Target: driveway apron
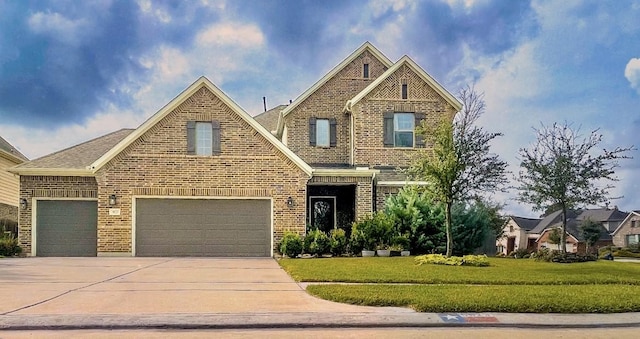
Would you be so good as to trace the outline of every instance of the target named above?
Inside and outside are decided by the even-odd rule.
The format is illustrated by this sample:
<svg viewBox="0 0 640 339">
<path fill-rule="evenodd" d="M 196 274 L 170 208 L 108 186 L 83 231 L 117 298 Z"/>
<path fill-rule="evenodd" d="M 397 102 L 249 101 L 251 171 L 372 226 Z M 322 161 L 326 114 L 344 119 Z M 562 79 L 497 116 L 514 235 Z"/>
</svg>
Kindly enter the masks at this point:
<svg viewBox="0 0 640 339">
<path fill-rule="evenodd" d="M 379 310 L 380 308 L 345 305 L 326 301 L 310 296 L 282 270 L 274 259 L 264 258 L 244 259 L 192 258 L 29 258 L 0 260 L 0 283 L 3 287 L 0 291 L 0 315 L 127 314 L 212 313 L 313 312 L 358 312 Z"/>
</svg>

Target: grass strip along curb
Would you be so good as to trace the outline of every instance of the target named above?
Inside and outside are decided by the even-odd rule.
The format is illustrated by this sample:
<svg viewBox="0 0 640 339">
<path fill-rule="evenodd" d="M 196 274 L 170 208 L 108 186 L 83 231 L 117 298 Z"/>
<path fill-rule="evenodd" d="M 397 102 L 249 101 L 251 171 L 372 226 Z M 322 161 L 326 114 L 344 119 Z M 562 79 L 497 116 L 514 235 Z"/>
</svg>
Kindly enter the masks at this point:
<svg viewBox="0 0 640 339">
<path fill-rule="evenodd" d="M 519 285 L 493 285 L 489 286 L 469 285 L 388 285 L 384 284 L 364 285 L 323 284 L 321 285 L 309 285 L 306 290 L 311 294 L 320 298 L 337 302 L 368 306 L 386 306 L 409 307 L 419 312 L 506 312 L 529 313 L 603 313 L 640 312 L 640 287 L 629 285 L 567 285 L 563 286 Z"/>
<path fill-rule="evenodd" d="M 640 264 L 603 261 L 569 264 L 538 262 L 531 259 L 521 259 L 489 258 L 490 267 L 477 267 L 434 265 L 416 265 L 412 257 L 375 258 L 338 258 L 316 259 L 283 259 L 278 262 L 296 281 L 311 282 L 387 283 L 440 284 L 517 285 L 580 285 L 609 284 L 640 285 Z"/>
</svg>

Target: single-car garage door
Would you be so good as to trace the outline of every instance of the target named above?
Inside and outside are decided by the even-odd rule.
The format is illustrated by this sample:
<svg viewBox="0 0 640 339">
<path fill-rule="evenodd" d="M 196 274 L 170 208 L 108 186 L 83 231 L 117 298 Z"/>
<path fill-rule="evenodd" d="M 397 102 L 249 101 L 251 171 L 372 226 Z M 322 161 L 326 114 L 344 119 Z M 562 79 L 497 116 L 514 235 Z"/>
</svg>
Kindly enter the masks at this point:
<svg viewBox="0 0 640 339">
<path fill-rule="evenodd" d="M 263 199 L 201 199 L 147 199 L 136 199 L 135 250 L 137 256 L 220 256 L 243 257 L 262 257 L 271 255 L 271 201 Z"/>
<path fill-rule="evenodd" d="M 36 256 L 97 256 L 97 201 L 41 200 L 37 202 L 36 215 Z"/>
</svg>

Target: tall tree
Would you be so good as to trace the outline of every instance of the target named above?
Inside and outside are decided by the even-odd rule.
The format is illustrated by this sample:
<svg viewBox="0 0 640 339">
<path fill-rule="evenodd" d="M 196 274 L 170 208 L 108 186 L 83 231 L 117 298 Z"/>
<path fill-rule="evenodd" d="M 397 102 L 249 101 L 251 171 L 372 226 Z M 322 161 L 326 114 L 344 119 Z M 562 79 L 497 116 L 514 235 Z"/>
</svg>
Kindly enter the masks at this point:
<svg viewBox="0 0 640 339">
<path fill-rule="evenodd" d="M 454 116 L 453 123 L 445 118 L 433 127 L 428 125 L 424 122 L 417 128 L 417 132 L 422 135 L 427 145 L 432 145 L 431 148 L 420 149 L 412 161 L 407 173 L 414 179 L 421 180 L 428 182 L 427 188 L 435 198 L 445 205 L 445 227 L 447 239 L 446 250 L 446 255 L 451 257 L 453 245 L 451 209 L 454 202 L 479 197 L 484 193 L 496 191 L 507 182 L 506 173 L 507 163 L 499 159 L 497 155 L 490 152 L 490 142 L 503 134 L 491 133 L 476 125 L 477 120 L 485 111 L 484 95 L 476 93 L 472 87 L 467 86 L 458 93 L 464 108 Z"/>
<path fill-rule="evenodd" d="M 550 126 L 541 125 L 539 129 L 535 129 L 537 139 L 530 148 L 523 148 L 519 150 L 521 161 L 521 169 L 516 179 L 519 183 L 518 191 L 518 200 L 533 205 L 534 210 L 544 210 L 554 205 L 559 207 L 562 211 L 561 251 L 566 252 L 566 236 L 567 210 L 587 205 L 593 205 L 607 202 L 609 198 L 609 190 L 614 187 L 611 183 L 602 184 L 607 180 L 611 182 L 618 181 L 614 171 L 619 165 L 617 160 L 631 158 L 627 153 L 635 149 L 632 147 L 617 147 L 612 150 L 604 149 L 600 152 L 596 152 L 595 147 L 602 141 L 602 136 L 597 130 L 593 130 L 588 136 L 584 137 L 580 134 L 579 128 L 574 129 L 568 122 L 562 124 L 555 123 Z"/>
</svg>

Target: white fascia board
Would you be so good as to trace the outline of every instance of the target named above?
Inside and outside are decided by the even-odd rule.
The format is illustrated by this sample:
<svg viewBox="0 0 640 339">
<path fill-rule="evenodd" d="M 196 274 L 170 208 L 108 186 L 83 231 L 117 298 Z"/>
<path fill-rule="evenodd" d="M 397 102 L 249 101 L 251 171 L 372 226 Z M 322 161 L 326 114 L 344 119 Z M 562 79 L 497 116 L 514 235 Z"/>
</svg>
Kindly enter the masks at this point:
<svg viewBox="0 0 640 339">
<path fill-rule="evenodd" d="M 92 177 L 96 175 L 92 170 L 86 169 L 77 169 L 55 168 L 20 168 L 13 167 L 6 170 L 9 172 L 24 176 L 71 176 Z"/>
<path fill-rule="evenodd" d="M 313 168 L 313 175 L 316 176 L 342 177 L 374 177 L 380 170 L 365 169 L 367 170 L 353 169 L 333 169 L 321 168 L 323 169 Z"/>
<path fill-rule="evenodd" d="M 378 181 L 376 186 L 395 186 L 393 187 L 410 185 L 423 186 L 428 186 L 429 184 L 428 182 L 424 181 Z"/>
<path fill-rule="evenodd" d="M 16 164 L 20 164 L 26 162 L 21 158 L 20 158 L 13 154 L 4 150 L 0 150 L 0 156 L 1 156 L 12 162 L 13 162 Z"/>
</svg>

